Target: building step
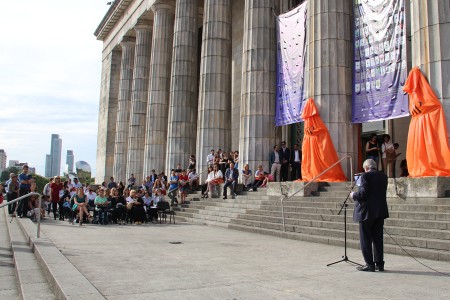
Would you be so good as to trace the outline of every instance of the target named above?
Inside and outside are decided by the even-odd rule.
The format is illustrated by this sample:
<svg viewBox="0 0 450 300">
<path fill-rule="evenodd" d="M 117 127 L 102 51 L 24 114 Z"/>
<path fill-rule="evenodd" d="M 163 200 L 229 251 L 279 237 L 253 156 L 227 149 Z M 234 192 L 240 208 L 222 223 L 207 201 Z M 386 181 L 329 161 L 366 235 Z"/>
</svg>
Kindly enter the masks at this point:
<svg viewBox="0 0 450 300">
<path fill-rule="evenodd" d="M 257 227 L 252 227 L 236 224 L 228 224 L 228 229 L 237 230 L 280 237 L 316 243 L 319 243 L 337 246 L 344 246 L 344 238 L 334 238 L 326 236 L 317 236 L 305 234 L 275 230 Z M 385 253 L 401 255 L 407 255 L 402 248 L 406 250 L 411 256 L 440 261 L 450 261 L 450 252 L 448 251 L 426 249 L 404 246 L 400 247 L 393 244 L 385 244 L 384 249 Z M 353 240 L 347 240 L 347 245 L 349 248 L 360 249 L 359 241 Z"/>
<path fill-rule="evenodd" d="M 45 274 L 42 270 L 41 266 L 33 251 L 32 247 L 29 243 L 29 238 L 22 231 L 18 223 L 19 218 L 13 218 L 11 222 L 6 222 L 7 226 L 13 254 L 14 265 L 19 288 L 19 295 L 21 299 L 57 299 Z M 3 214 L 6 214 L 6 210 L 4 210 Z"/>
<path fill-rule="evenodd" d="M 0 245 L 2 245 L 0 248 L 0 262 L 1 278 L 0 299 L 19 299 L 19 287 L 15 268 L 14 257 L 8 230 L 7 223 L 12 219 L 0 208 Z"/>
</svg>

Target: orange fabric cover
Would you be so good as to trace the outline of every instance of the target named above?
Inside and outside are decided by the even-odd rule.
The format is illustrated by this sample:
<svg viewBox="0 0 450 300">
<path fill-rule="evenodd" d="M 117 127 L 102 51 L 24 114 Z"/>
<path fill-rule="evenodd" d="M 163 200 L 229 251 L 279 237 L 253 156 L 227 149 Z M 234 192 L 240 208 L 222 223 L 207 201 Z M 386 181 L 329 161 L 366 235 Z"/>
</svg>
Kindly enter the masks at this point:
<svg viewBox="0 0 450 300">
<path fill-rule="evenodd" d="M 450 176 L 450 151 L 448 144 L 446 122 L 442 106 L 440 102 L 425 78 L 419 68 L 415 67 L 410 72 L 403 90 L 409 94 L 409 109 L 412 116 L 409 128 L 406 155 L 408 170 L 410 177 L 437 176 Z"/>
<path fill-rule="evenodd" d="M 309 98 L 306 102 L 301 116 L 304 121 L 304 135 L 302 147 L 302 163 L 301 167 L 302 179 L 298 181 L 310 181 L 334 163 L 339 160 L 329 133 L 325 125 L 321 119 L 317 108 L 314 103 L 313 99 Z M 337 163 L 337 165 L 317 179 L 317 181 L 330 182 L 346 181 L 347 180 L 343 172 L 341 165 Z"/>
</svg>

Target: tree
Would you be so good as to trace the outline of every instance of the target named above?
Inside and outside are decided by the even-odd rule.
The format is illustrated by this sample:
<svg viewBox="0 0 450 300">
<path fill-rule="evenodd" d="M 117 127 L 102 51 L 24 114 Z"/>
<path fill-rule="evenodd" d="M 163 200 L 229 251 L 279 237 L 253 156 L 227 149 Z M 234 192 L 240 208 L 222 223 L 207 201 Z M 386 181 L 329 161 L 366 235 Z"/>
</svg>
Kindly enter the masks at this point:
<svg viewBox="0 0 450 300">
<path fill-rule="evenodd" d="M 4 182 L 10 179 L 10 173 L 20 174 L 20 169 L 16 167 L 9 167 L 1 172 L 0 178 L 0 182 Z"/>
</svg>

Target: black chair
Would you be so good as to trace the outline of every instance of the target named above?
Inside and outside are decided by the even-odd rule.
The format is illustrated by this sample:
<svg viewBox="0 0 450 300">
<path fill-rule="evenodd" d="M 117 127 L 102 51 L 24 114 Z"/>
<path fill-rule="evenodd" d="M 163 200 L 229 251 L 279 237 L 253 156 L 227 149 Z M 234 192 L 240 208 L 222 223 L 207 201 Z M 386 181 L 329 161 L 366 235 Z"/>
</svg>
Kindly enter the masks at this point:
<svg viewBox="0 0 450 300">
<path fill-rule="evenodd" d="M 175 213 L 174 211 L 170 209 L 170 205 L 168 202 L 164 201 L 161 201 L 157 203 L 158 217 L 161 225 L 163 217 L 165 222 L 166 222 L 167 215 L 169 215 L 169 223 L 173 222 L 172 221 L 172 215 L 173 217 L 173 221 L 175 225 Z"/>
</svg>

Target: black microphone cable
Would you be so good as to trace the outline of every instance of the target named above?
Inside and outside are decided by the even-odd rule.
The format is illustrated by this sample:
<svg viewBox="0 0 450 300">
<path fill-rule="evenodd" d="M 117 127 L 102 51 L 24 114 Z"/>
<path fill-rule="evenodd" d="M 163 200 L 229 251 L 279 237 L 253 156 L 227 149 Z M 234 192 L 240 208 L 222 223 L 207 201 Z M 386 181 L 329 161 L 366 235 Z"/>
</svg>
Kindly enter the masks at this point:
<svg viewBox="0 0 450 300">
<path fill-rule="evenodd" d="M 417 262 L 423 266 L 435 272 L 444 276 L 449 276 L 450 278 L 450 274 L 439 271 L 423 263 L 417 259 L 405 249 L 389 234 L 385 228 L 383 228 L 384 232 L 393 240 L 395 244 L 401 248 L 405 253 Z"/>
</svg>

